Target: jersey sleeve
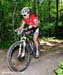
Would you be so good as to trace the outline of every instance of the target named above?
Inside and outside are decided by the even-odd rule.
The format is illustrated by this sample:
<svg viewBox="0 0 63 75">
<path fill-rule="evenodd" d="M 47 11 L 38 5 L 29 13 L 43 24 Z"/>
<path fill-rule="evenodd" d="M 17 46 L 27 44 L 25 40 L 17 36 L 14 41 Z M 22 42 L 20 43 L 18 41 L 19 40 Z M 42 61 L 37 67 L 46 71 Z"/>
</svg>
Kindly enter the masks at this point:
<svg viewBox="0 0 63 75">
<path fill-rule="evenodd" d="M 37 18 L 35 17 L 37 16 L 33 15 L 31 16 L 33 20 Z"/>
</svg>

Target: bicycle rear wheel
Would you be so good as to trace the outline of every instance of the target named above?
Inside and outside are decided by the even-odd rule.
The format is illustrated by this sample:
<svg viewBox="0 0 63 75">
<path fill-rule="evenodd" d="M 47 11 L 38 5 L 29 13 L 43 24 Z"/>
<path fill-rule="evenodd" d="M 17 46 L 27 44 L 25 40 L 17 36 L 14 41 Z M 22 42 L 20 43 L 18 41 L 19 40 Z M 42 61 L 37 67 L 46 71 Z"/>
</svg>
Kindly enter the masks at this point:
<svg viewBox="0 0 63 75">
<path fill-rule="evenodd" d="M 24 58 L 20 58 L 20 60 L 17 58 L 19 49 L 19 45 L 21 44 L 23 48 L 23 43 L 19 41 L 17 42 L 16 42 L 13 44 L 12 44 L 7 53 L 7 60 L 8 66 L 11 71 L 20 72 L 24 71 L 29 65 L 30 63 L 31 57 L 30 52 L 28 47 L 26 47 L 25 53 L 25 57 Z"/>
</svg>

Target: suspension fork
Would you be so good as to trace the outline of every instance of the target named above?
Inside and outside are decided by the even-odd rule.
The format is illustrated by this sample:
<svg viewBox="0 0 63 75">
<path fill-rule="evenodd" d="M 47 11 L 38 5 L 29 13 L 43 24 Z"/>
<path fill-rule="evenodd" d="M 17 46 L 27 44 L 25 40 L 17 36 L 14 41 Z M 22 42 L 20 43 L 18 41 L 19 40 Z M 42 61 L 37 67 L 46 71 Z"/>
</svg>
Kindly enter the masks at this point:
<svg viewBox="0 0 63 75">
<path fill-rule="evenodd" d="M 20 55 L 24 56 L 26 43 L 25 40 L 21 40 L 21 45 L 20 43 L 19 47 L 18 58 Z"/>
</svg>

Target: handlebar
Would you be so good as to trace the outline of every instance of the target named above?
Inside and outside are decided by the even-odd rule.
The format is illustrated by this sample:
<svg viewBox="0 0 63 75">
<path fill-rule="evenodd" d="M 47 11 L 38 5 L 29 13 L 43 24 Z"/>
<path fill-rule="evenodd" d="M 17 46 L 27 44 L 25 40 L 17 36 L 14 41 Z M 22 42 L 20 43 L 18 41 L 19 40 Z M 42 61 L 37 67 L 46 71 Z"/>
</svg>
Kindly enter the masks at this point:
<svg viewBox="0 0 63 75">
<path fill-rule="evenodd" d="M 22 29 L 14 32 L 17 32 L 18 36 L 19 35 L 24 33 L 25 34 L 24 32 L 28 31 L 27 30 L 27 28 L 24 28 Z"/>
<path fill-rule="evenodd" d="M 25 32 L 31 31 L 29 32 L 32 33 L 33 35 L 33 33 L 37 27 L 35 29 L 34 27 L 29 29 L 27 28 L 23 28 L 20 30 L 14 32 L 17 32 L 18 35 L 23 34 L 27 34 Z"/>
</svg>

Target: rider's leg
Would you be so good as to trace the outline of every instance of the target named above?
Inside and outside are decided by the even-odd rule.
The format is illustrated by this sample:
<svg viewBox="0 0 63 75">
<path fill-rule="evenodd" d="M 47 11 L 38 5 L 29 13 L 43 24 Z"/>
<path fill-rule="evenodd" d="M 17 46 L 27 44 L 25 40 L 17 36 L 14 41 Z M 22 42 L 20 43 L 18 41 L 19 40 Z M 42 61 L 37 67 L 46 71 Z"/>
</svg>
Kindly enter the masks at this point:
<svg viewBox="0 0 63 75">
<path fill-rule="evenodd" d="M 33 39 L 36 47 L 37 50 L 38 48 L 38 35 L 34 35 Z"/>
<path fill-rule="evenodd" d="M 35 44 L 36 50 L 36 57 L 39 57 L 39 52 L 38 45 L 38 41 L 39 29 L 37 29 L 34 34 L 33 39 Z"/>
</svg>

